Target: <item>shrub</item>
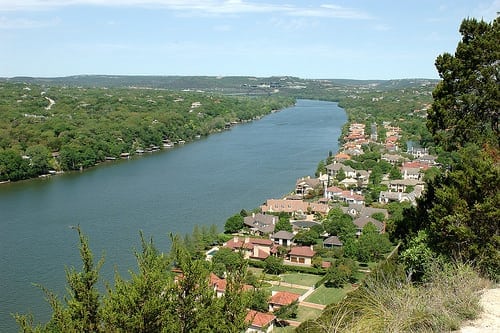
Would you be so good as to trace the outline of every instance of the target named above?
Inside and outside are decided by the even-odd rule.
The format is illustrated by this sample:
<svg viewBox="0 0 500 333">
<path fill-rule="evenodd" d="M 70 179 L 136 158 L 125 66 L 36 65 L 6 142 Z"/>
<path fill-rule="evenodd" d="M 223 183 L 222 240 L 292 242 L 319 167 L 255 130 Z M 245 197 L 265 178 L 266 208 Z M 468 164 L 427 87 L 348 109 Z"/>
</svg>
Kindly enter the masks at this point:
<svg viewBox="0 0 500 333">
<path fill-rule="evenodd" d="M 424 284 L 413 284 L 406 278 L 403 267 L 390 262 L 386 262 L 374 270 L 365 280 L 360 288 L 352 292 L 342 302 L 327 307 L 321 316 L 317 320 L 307 322 L 304 327 L 299 327 L 296 332 L 304 332 L 306 328 L 313 332 L 332 332 L 336 331 L 349 332 L 441 332 L 459 329 L 461 321 L 476 317 L 480 310 L 478 291 L 485 286 L 484 281 L 468 266 L 461 264 L 446 264 L 434 267 Z"/>
</svg>

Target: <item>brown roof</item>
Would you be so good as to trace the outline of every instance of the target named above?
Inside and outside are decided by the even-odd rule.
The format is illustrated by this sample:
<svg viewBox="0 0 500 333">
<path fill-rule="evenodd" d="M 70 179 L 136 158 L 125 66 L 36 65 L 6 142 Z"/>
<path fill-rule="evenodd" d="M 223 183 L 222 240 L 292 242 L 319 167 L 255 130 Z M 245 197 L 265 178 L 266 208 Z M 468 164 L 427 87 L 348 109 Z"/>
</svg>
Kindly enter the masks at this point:
<svg viewBox="0 0 500 333">
<path fill-rule="evenodd" d="M 283 306 L 288 305 L 299 299 L 300 295 L 298 294 L 293 293 L 285 291 L 280 291 L 278 292 L 272 296 L 269 302 L 270 303 Z"/>
<path fill-rule="evenodd" d="M 291 255 L 307 257 L 311 257 L 311 258 L 315 255 L 315 251 L 310 248 L 311 247 L 305 246 L 296 246 L 291 249 L 288 254 Z"/>
<path fill-rule="evenodd" d="M 321 267 L 323 268 L 327 268 L 331 267 L 332 263 L 329 261 L 322 261 Z"/>
<path fill-rule="evenodd" d="M 215 287 L 217 292 L 225 292 L 227 284 L 227 281 L 224 279 L 219 278 L 218 276 L 213 273 L 210 273 L 210 285 L 214 287 Z"/>
<path fill-rule="evenodd" d="M 371 217 L 362 216 L 354 220 L 353 222 L 359 229 L 363 229 L 368 223 L 370 223 L 374 224 L 377 229 L 382 233 L 385 231 L 385 224 Z"/>
<path fill-rule="evenodd" d="M 264 313 L 253 310 L 250 310 L 247 314 L 244 322 L 251 323 L 252 326 L 261 328 L 264 327 L 268 326 L 272 321 L 276 319 L 276 316 L 273 315 L 269 313 Z"/>
<path fill-rule="evenodd" d="M 263 245 L 271 247 L 274 243 L 272 240 L 268 239 L 251 238 L 241 237 L 233 237 L 235 238 L 228 240 L 225 246 L 226 247 L 233 249 L 245 248 L 251 250 L 254 248 L 254 245 Z"/>
</svg>

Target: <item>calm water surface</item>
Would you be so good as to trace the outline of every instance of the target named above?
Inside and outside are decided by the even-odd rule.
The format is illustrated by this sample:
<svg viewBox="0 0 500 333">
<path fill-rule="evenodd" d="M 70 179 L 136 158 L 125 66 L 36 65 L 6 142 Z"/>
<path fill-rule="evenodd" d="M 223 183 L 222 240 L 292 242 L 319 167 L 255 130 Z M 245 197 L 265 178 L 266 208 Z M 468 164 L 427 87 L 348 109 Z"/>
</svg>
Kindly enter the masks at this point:
<svg viewBox="0 0 500 333">
<path fill-rule="evenodd" d="M 111 282 L 115 269 L 128 278 L 127 271 L 136 267 L 133 249 L 140 247 L 139 234 L 141 229 L 147 237 L 153 236 L 157 247 L 164 251 L 169 251 L 168 233 L 190 234 L 194 225 L 218 225 L 221 231 L 227 218 L 243 209 L 253 209 L 269 198 L 278 198 L 293 190 L 297 177 L 314 174 L 318 161 L 325 158 L 330 150 L 335 152 L 342 125 L 346 122 L 345 112 L 334 103 L 299 99 L 296 106 L 268 116 L 258 121 L 233 127 L 230 131 L 223 132 L 174 149 L 140 158 L 113 163 L 80 173 L 67 174 L 48 179 L 0 185 L 0 332 L 15 332 L 17 327 L 9 314 L 33 312 L 37 321 L 48 321 L 50 311 L 42 292 L 31 283 L 39 283 L 63 296 L 65 288 L 65 267 L 74 266 L 80 268 L 77 233 L 69 227 L 79 224 L 87 235 L 96 260 L 103 255 L 106 259 L 100 274 L 103 280 Z"/>
</svg>

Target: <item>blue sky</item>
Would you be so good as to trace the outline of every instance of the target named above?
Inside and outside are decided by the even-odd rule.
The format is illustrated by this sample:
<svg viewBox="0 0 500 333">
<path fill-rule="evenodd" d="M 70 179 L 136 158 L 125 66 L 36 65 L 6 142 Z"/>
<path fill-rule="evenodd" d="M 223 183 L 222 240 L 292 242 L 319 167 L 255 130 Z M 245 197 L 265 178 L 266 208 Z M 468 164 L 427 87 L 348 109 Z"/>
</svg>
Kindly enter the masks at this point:
<svg viewBox="0 0 500 333">
<path fill-rule="evenodd" d="M 215 75 L 219 76 L 246 75 L 256 76 L 289 75 L 305 78 L 394 79 L 403 78 L 439 78 L 433 64 L 438 54 L 445 52 L 453 53 L 460 38 L 458 28 L 464 18 L 473 17 L 491 22 L 500 10 L 500 0 L 410 0 L 406 1 L 370 0 L 349 1 L 337 0 L 307 1 L 237 0 L 0 0 L 0 77 L 27 76 L 51 77 L 84 74 L 160 75 Z"/>
</svg>

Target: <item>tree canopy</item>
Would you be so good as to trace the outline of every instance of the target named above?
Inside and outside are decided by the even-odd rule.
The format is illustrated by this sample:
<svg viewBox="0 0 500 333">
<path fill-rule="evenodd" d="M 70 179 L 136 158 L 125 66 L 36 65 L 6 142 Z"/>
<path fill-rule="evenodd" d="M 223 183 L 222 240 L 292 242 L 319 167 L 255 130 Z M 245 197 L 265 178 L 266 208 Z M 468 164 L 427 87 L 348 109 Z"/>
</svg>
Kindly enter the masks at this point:
<svg viewBox="0 0 500 333">
<path fill-rule="evenodd" d="M 491 23 L 469 19 L 463 20 L 459 30 L 463 39 L 458 43 L 455 54 L 444 53 L 436 58 L 436 67 L 442 80 L 437 86 L 433 93 L 434 101 L 428 115 L 428 126 L 437 143 L 449 150 L 464 146 L 468 141 L 480 144 L 488 142 L 498 147 L 500 137 L 499 128 L 500 96 L 500 88 L 498 83 L 500 78 L 500 24 L 500 19 L 498 18 Z"/>
</svg>

